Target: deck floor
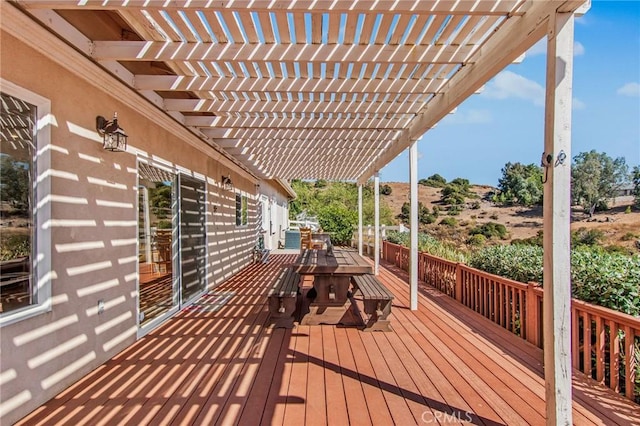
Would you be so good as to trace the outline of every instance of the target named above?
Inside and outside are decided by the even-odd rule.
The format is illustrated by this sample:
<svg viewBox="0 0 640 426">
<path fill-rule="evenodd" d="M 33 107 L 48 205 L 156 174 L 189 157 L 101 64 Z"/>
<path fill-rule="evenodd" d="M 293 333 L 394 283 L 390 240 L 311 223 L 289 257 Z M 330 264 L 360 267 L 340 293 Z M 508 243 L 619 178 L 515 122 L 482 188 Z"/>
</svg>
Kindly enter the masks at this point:
<svg viewBox="0 0 640 426">
<path fill-rule="evenodd" d="M 294 255 L 274 255 L 268 264 L 254 264 L 216 290 L 232 296 L 220 309 L 193 308 L 183 311 L 22 420 L 19 424 L 113 425 L 118 424 L 207 424 L 361 425 L 460 424 L 509 425 L 544 424 L 544 386 L 541 351 L 436 291 L 422 288 L 418 311 L 409 311 L 407 275 L 390 266 L 381 268 L 381 279 L 396 296 L 391 317 L 394 332 L 363 332 L 356 328 L 329 326 L 299 326 L 292 330 L 268 328 L 267 291 L 283 264 L 294 261 Z M 579 424 L 640 424 L 640 408 L 577 373 L 574 377 L 574 423 Z"/>
</svg>

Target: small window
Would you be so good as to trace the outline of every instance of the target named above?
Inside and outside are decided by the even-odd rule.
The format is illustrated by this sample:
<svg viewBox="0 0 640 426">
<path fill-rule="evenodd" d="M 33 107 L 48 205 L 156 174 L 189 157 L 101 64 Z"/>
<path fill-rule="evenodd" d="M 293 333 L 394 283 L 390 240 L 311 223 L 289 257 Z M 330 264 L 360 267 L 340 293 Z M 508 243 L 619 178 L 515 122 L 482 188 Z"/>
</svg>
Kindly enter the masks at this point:
<svg viewBox="0 0 640 426">
<path fill-rule="evenodd" d="M 238 193 L 236 195 L 236 226 L 246 226 L 248 223 L 248 201 L 246 196 Z"/>
<path fill-rule="evenodd" d="M 0 324 L 6 324 L 50 309 L 50 280 L 37 272 L 49 270 L 48 231 L 36 232 L 50 215 L 48 204 L 39 202 L 49 193 L 48 186 L 36 180 L 38 165 L 48 163 L 48 157 L 40 153 L 36 161 L 37 147 L 49 144 L 49 127 L 46 122 L 50 109 L 50 101 L 1 79 L 0 106 L 0 119 L 1 123 L 0 144 Z M 43 260 L 38 265 L 38 271 L 34 267 L 36 257 Z"/>
</svg>

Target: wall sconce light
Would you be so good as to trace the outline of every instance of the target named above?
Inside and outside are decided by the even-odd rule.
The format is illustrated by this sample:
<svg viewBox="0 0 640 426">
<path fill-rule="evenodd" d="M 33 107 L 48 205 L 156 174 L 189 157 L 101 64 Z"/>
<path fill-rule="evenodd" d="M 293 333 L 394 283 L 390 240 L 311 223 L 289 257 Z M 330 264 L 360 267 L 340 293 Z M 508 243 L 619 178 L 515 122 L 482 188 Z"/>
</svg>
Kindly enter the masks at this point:
<svg viewBox="0 0 640 426">
<path fill-rule="evenodd" d="M 117 113 L 114 113 L 114 117 L 112 121 L 107 121 L 103 116 L 96 116 L 96 129 L 103 137 L 103 149 L 114 152 L 122 152 L 126 151 L 127 145 L 127 136 L 122 128 L 118 124 Z"/>
<path fill-rule="evenodd" d="M 218 209 L 218 206 L 217 205 L 213 205 L 213 212 L 216 213 L 217 213 Z"/>
<path fill-rule="evenodd" d="M 223 175 L 221 181 L 222 185 L 225 190 L 233 190 L 233 184 L 231 179 L 230 176 L 227 176 Z"/>
</svg>

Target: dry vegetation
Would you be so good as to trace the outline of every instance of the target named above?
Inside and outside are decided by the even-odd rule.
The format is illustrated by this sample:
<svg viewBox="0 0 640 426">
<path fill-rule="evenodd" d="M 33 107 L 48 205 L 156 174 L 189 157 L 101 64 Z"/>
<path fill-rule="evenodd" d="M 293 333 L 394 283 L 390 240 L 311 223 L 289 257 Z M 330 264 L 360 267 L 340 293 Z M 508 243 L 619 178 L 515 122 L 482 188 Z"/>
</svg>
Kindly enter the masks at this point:
<svg viewBox="0 0 640 426">
<path fill-rule="evenodd" d="M 468 236 L 467 229 L 483 223 L 494 222 L 505 225 L 509 233 L 508 242 L 514 239 L 523 239 L 535 236 L 542 227 L 542 208 L 539 206 L 531 208 L 498 206 L 486 199 L 487 194 L 495 189 L 489 186 L 473 185 L 472 189 L 478 196 L 478 200 L 469 200 L 463 210 L 455 217 L 459 225 L 455 227 L 450 227 L 439 225 L 441 219 L 448 216 L 440 200 L 440 189 L 418 185 L 419 201 L 431 210 L 436 205 L 442 210 L 439 219 L 433 224 L 420 226 L 442 239 L 452 242 L 458 245 L 463 244 Z M 632 209 L 631 213 L 624 213 L 628 206 L 632 205 L 633 197 L 624 197 L 615 200 L 613 207 L 608 211 L 595 214 L 593 218 L 589 218 L 578 206 L 572 212 L 572 231 L 582 227 L 590 229 L 596 228 L 604 233 L 603 245 L 614 245 L 623 246 L 636 251 L 635 242 L 640 239 L 640 210 Z M 383 197 L 396 217 L 401 211 L 402 204 L 409 201 L 409 183 L 390 182 L 386 184 L 392 188 L 392 194 Z M 480 208 L 471 209 L 472 201 L 480 202 Z"/>
</svg>

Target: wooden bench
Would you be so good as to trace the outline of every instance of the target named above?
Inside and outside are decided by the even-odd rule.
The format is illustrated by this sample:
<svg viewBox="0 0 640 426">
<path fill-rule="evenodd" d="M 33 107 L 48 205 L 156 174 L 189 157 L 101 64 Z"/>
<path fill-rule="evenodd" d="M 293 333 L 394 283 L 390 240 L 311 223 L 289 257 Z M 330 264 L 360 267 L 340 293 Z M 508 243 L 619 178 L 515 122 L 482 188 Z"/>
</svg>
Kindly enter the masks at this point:
<svg viewBox="0 0 640 426">
<path fill-rule="evenodd" d="M 369 274 L 363 275 L 356 275 L 352 277 L 352 281 L 354 288 L 354 293 L 359 292 L 362 296 L 364 304 L 364 311 L 369 317 L 368 321 L 365 327 L 364 331 L 392 331 L 389 320 L 387 318 L 391 312 L 392 301 L 394 298 L 393 294 L 373 275 Z"/>
<path fill-rule="evenodd" d="M 269 309 L 272 318 L 276 319 L 275 327 L 293 328 L 293 314 L 296 308 L 300 279 L 300 275 L 291 268 L 285 268 L 281 273 L 274 285 L 270 290 L 268 295 L 269 303 Z"/>
</svg>

